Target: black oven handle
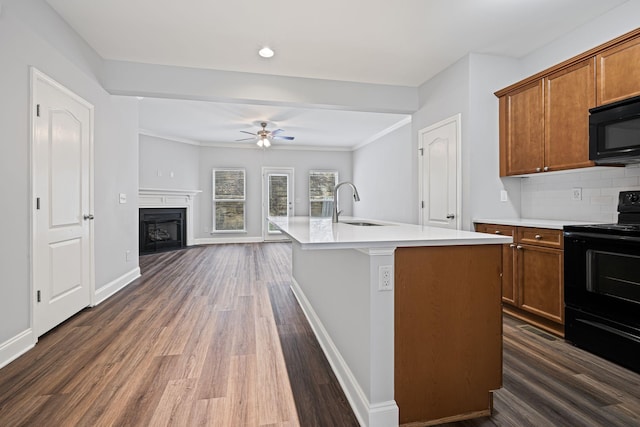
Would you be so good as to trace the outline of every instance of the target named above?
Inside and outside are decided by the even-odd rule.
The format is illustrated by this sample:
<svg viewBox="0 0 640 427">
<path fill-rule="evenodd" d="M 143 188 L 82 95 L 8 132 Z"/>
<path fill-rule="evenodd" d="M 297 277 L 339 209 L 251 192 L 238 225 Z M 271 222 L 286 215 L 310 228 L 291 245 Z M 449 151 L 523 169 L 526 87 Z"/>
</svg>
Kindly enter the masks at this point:
<svg viewBox="0 0 640 427">
<path fill-rule="evenodd" d="M 625 236 L 614 234 L 607 234 L 589 233 L 581 232 L 565 231 L 564 236 L 565 240 L 568 238 L 577 240 L 574 243 L 585 244 L 587 240 L 605 240 L 609 241 L 613 239 L 624 242 L 636 243 L 640 243 L 640 237 Z"/>
</svg>

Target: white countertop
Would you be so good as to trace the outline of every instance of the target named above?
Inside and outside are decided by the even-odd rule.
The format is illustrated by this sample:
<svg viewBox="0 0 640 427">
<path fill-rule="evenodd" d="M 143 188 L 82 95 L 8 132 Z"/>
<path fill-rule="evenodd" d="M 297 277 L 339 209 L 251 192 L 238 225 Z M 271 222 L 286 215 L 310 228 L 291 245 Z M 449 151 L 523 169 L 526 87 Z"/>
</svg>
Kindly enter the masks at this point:
<svg viewBox="0 0 640 427">
<path fill-rule="evenodd" d="M 597 223 L 597 221 L 586 222 L 582 221 L 560 220 L 537 219 L 517 218 L 513 219 L 477 218 L 472 222 L 477 223 L 481 223 L 516 226 L 555 229 L 562 229 L 564 225 L 585 225 Z"/>
<path fill-rule="evenodd" d="M 332 223 L 331 218 L 312 218 L 305 216 L 295 217 L 268 217 L 269 221 L 290 237 L 301 245 L 303 249 L 332 249 L 398 247 L 421 246 L 440 246 L 496 244 L 512 243 L 512 238 L 507 236 L 500 236 L 466 231 L 389 222 L 348 217 L 341 217 L 339 223 Z M 346 221 L 364 221 L 379 224 L 382 226 L 359 226 L 347 224 Z"/>
</svg>

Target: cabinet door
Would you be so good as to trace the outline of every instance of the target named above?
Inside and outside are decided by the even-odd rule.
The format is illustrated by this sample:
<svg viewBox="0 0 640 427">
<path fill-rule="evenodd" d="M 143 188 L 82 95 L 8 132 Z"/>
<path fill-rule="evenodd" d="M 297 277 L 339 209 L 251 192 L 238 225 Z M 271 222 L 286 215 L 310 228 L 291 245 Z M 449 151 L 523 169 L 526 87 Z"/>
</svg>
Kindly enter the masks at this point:
<svg viewBox="0 0 640 427">
<path fill-rule="evenodd" d="M 516 298 L 517 294 L 515 288 L 514 265 L 515 260 L 514 257 L 515 243 L 502 245 L 502 269 L 501 273 L 502 295 L 502 301 L 513 305 L 517 304 Z M 515 228 L 510 226 L 489 224 L 476 224 L 476 231 L 485 233 L 511 236 L 515 239 Z"/>
<path fill-rule="evenodd" d="M 597 100 L 598 106 L 633 96 L 640 95 L 640 37 L 639 37 L 608 49 L 597 55 Z"/>
<path fill-rule="evenodd" d="M 517 245 L 517 280 L 519 285 L 520 295 L 519 305 L 522 309 L 559 323 L 564 322 L 563 281 L 563 250 L 525 245 Z"/>
<path fill-rule="evenodd" d="M 594 166 L 593 162 L 589 161 L 589 109 L 595 107 L 595 59 L 591 58 L 548 76 L 545 80 L 545 164 L 544 170 L 558 170 Z"/>
<path fill-rule="evenodd" d="M 500 176 L 514 175 L 538 172 L 542 170 L 544 157 L 543 90 L 543 80 L 541 79 L 500 97 Z"/>
</svg>

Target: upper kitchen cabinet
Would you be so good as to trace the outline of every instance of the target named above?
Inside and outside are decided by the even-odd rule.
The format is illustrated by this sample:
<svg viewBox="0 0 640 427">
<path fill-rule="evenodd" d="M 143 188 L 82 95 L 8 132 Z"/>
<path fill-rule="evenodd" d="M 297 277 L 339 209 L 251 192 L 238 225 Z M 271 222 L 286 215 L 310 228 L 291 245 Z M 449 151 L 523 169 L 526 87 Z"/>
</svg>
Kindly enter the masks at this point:
<svg viewBox="0 0 640 427">
<path fill-rule="evenodd" d="M 543 89 L 542 80 L 538 80 L 514 90 L 500 97 L 499 103 L 500 113 L 500 176 L 531 173 L 542 167 L 544 159 Z"/>
<path fill-rule="evenodd" d="M 586 167 L 595 165 L 589 159 L 589 134 L 588 130 L 589 120 L 589 109 L 595 107 L 595 64 L 594 59 L 590 58 L 565 69 L 555 72 L 544 79 L 545 90 L 544 95 L 545 114 L 544 125 L 544 171 L 568 169 Z"/>
<path fill-rule="evenodd" d="M 595 70 L 594 59 L 590 58 L 551 74 L 508 92 L 500 96 L 500 144 L 501 160 L 500 176 L 517 175 L 590 166 L 588 144 L 588 110 L 595 106 Z"/>
<path fill-rule="evenodd" d="M 500 139 L 500 176 L 521 175 L 594 166 L 593 162 L 589 161 L 589 109 L 602 104 L 640 95 L 640 28 L 516 83 L 495 93 L 499 99 Z"/>
<path fill-rule="evenodd" d="M 621 44 L 614 46 L 603 51 L 597 55 L 597 97 L 598 105 L 606 104 L 627 98 L 633 96 L 640 95 L 640 38 L 635 38 Z"/>
</svg>

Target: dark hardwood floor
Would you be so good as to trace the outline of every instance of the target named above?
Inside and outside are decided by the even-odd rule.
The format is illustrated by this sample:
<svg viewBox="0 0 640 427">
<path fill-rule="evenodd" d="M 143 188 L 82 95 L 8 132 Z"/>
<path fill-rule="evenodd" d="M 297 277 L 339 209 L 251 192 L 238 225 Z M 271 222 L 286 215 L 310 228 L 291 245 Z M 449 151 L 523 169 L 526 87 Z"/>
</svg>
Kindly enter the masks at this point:
<svg viewBox="0 0 640 427">
<path fill-rule="evenodd" d="M 180 251 L 144 256 L 139 261 L 144 276 L 96 308 L 88 308 L 42 337 L 35 348 L 0 370 L 0 426 L 150 426 L 358 426 L 355 418 L 290 288 L 290 245 L 286 243 L 199 246 Z M 445 425 L 454 426 L 640 426 L 640 376 L 574 347 L 549 335 L 507 317 L 504 321 L 504 388 L 495 392 L 493 416 Z"/>
</svg>

